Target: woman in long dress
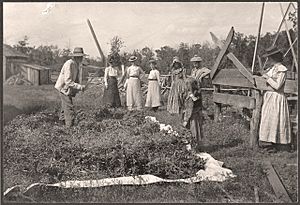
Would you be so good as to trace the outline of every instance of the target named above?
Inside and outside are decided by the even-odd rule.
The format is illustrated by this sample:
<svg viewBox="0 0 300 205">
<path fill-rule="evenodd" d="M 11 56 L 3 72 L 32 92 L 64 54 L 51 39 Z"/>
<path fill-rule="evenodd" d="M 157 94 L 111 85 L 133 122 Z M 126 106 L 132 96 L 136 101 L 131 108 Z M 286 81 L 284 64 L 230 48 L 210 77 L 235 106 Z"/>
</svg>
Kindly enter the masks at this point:
<svg viewBox="0 0 300 205">
<path fill-rule="evenodd" d="M 124 85 L 126 89 L 126 103 L 129 111 L 130 110 L 131 111 L 135 109 L 140 110 L 142 110 L 142 100 L 141 81 L 140 83 L 142 76 L 143 78 L 145 74 L 141 67 L 137 66 L 136 63 L 137 58 L 136 56 L 132 56 L 129 58 L 129 62 L 131 62 L 131 66 L 127 68 L 126 75 L 127 79 Z"/>
<path fill-rule="evenodd" d="M 268 57 L 271 65 L 267 72 L 263 76 L 266 80 L 267 85 L 271 87 L 274 91 L 267 91 L 264 93 L 259 134 L 259 140 L 262 142 L 272 143 L 272 147 L 270 151 L 275 152 L 280 146 L 277 145 L 289 145 L 291 142 L 291 133 L 290 120 L 287 100 L 284 94 L 284 86 L 286 79 L 287 68 L 282 64 L 283 58 L 283 54 L 276 47 L 272 47 L 266 50 L 266 54 L 262 57 Z"/>
<path fill-rule="evenodd" d="M 178 92 L 184 87 L 184 78 L 185 78 L 183 66 L 181 62 L 180 62 L 178 58 L 174 58 L 173 62 L 171 66 L 172 70 L 172 78 L 173 78 L 169 94 L 168 96 L 167 111 L 172 114 L 178 114 L 180 113 L 179 100 Z"/>
<path fill-rule="evenodd" d="M 121 106 L 121 102 L 118 87 L 118 76 L 120 76 L 120 71 L 119 67 L 120 65 L 120 61 L 118 57 L 118 56 L 113 55 L 115 56 L 111 56 L 109 60 L 109 67 L 106 67 L 105 69 L 104 80 L 105 87 L 103 97 L 103 102 L 105 106 L 110 107 L 115 107 L 113 108 L 119 107 Z"/>
<path fill-rule="evenodd" d="M 150 72 L 148 78 L 148 90 L 147 94 L 145 107 L 151 107 L 153 111 L 157 111 L 160 106 L 162 105 L 161 102 L 160 82 L 160 74 L 156 66 L 156 61 L 152 59 L 149 62 L 152 70 Z"/>
</svg>

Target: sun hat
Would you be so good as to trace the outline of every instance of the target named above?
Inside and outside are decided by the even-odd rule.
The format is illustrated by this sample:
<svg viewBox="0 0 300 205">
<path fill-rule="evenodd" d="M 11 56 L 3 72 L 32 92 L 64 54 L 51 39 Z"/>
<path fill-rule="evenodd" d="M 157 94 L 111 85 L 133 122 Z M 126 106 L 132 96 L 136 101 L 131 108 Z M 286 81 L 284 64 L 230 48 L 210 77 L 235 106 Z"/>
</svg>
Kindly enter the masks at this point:
<svg viewBox="0 0 300 205">
<path fill-rule="evenodd" d="M 171 65 L 172 68 L 176 62 L 177 63 L 180 64 L 181 67 L 183 67 L 183 64 L 182 63 L 176 55 L 173 59 L 173 61 Z"/>
<path fill-rule="evenodd" d="M 132 56 L 129 58 L 129 62 L 133 62 L 137 60 L 137 57 L 136 56 Z"/>
<path fill-rule="evenodd" d="M 282 54 L 281 50 L 279 50 L 276 46 L 272 46 L 268 48 L 264 51 L 266 52 L 261 56 L 265 58 L 266 57 L 267 57 L 280 53 Z"/>
<path fill-rule="evenodd" d="M 73 52 L 68 55 L 76 57 L 77 55 L 78 57 L 82 56 L 86 56 L 88 55 L 84 53 L 83 48 L 79 47 L 75 47 Z"/>
<path fill-rule="evenodd" d="M 202 60 L 202 58 L 196 55 L 193 56 L 195 57 L 192 57 L 190 61 L 193 62 L 201 62 Z"/>
</svg>

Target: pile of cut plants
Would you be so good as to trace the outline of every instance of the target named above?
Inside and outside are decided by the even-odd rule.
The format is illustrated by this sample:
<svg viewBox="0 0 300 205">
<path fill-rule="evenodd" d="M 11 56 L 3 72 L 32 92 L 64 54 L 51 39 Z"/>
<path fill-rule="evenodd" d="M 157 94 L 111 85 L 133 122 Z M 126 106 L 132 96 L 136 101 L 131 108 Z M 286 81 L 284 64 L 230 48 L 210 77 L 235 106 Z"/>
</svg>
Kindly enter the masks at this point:
<svg viewBox="0 0 300 205">
<path fill-rule="evenodd" d="M 74 127 L 66 129 L 58 119 L 59 108 L 50 108 L 41 112 L 29 115 L 20 115 L 6 125 L 3 130 L 4 152 L 3 162 L 4 168 L 4 189 L 19 184 L 26 186 L 35 182 L 52 183 L 68 180 L 75 180 L 98 179 L 110 177 L 131 176 L 146 174 L 150 174 L 167 179 L 189 178 L 195 175 L 197 171 L 204 168 L 205 161 L 194 156 L 191 152 L 187 151 L 184 142 L 190 139 L 190 133 L 182 128 L 176 128 L 176 135 L 160 131 L 159 124 L 146 119 L 146 112 L 128 112 L 123 109 L 110 110 L 100 107 L 96 109 L 92 108 L 78 109 Z"/>
</svg>

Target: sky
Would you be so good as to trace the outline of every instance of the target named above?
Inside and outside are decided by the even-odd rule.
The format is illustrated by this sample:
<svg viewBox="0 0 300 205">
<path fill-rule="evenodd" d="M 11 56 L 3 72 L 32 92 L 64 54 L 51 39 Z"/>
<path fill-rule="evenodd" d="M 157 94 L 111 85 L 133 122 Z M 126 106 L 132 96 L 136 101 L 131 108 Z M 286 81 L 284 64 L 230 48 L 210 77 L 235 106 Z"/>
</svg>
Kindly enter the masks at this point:
<svg viewBox="0 0 300 205">
<path fill-rule="evenodd" d="M 109 42 L 112 38 L 117 35 L 124 41 L 125 48 L 120 51 L 131 51 L 134 49 L 141 49 L 146 46 L 155 49 L 166 45 L 176 47 L 182 42 L 191 44 L 196 43 L 202 43 L 206 41 L 212 43 L 211 37 L 209 32 L 213 32 L 216 36 L 222 39 L 225 39 L 232 25 L 236 31 L 249 35 L 250 34 L 257 36 L 260 16 L 262 6 L 262 2 L 245 2 L 241 3 L 225 2 L 128 2 L 65 2 L 46 3 L 48 2 L 23 3 L 15 2 L 13 3 L 3 2 L 3 39 L 6 44 L 13 45 L 24 38 L 26 34 L 29 38 L 29 46 L 50 45 L 56 45 L 60 48 L 65 48 L 70 46 L 72 50 L 76 47 L 83 47 L 85 52 L 92 57 L 98 57 L 99 53 L 87 23 L 87 19 L 90 20 L 102 49 L 105 55 L 109 54 L 110 46 Z M 277 31 L 279 25 L 282 19 L 279 3 L 266 2 L 264 12 L 261 34 Z M 288 3 L 282 2 L 283 10 L 287 8 Z M 296 7 L 298 3 L 293 3 Z"/>
</svg>

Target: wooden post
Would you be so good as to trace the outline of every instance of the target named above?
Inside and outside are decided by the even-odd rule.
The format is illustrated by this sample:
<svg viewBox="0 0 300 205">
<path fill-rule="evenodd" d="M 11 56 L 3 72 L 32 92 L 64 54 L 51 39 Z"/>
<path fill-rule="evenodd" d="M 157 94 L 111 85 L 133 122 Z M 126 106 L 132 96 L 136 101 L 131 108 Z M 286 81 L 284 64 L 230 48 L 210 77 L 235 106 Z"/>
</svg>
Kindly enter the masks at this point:
<svg viewBox="0 0 300 205">
<path fill-rule="evenodd" d="M 7 70 L 6 63 L 6 58 L 7 57 L 3 56 L 3 84 L 5 82 L 6 78 L 6 68 Z"/>
<path fill-rule="evenodd" d="M 214 121 L 217 122 L 218 122 L 220 117 L 221 111 L 221 104 L 219 103 L 214 102 L 215 107 L 214 114 Z M 220 86 L 218 85 L 213 85 L 214 89 L 215 94 L 216 93 L 219 93 L 220 91 Z"/>
<path fill-rule="evenodd" d="M 285 18 L 288 13 L 289 9 L 292 4 L 293 3 L 290 3 L 287 8 L 282 20 L 276 33 L 276 35 L 274 40 L 272 44 L 272 46 L 276 46 L 275 45 L 278 39 L 280 32 L 282 26 L 285 20 Z M 263 69 L 265 68 L 268 58 L 267 57 L 263 65 Z"/>
<path fill-rule="evenodd" d="M 107 63 L 105 57 L 98 41 L 95 33 L 92 26 L 90 21 L 89 20 L 88 18 L 87 21 L 87 22 L 90 29 L 93 37 L 94 39 L 98 50 L 102 61 L 103 62 L 103 66 L 107 67 Z"/>
<path fill-rule="evenodd" d="M 254 72 L 255 62 L 256 58 L 257 50 L 258 45 L 261 31 L 262 22 L 264 9 L 264 5 L 265 3 L 263 2 L 262 6 L 260 19 L 259 24 L 258 33 L 257 38 L 255 44 L 255 48 L 253 58 L 252 67 L 251 71 L 252 69 L 252 75 Z"/>
<path fill-rule="evenodd" d="M 288 26 L 286 22 L 282 6 L 281 2 L 280 4 L 280 6 L 281 12 L 283 17 L 286 30 L 287 35 L 291 50 L 293 56 L 293 60 L 295 63 L 296 71 L 298 71 L 298 68 L 297 57 L 294 50 L 292 43 L 291 37 L 289 31 Z"/>
<path fill-rule="evenodd" d="M 262 94 L 260 90 L 253 90 L 253 95 L 255 98 L 255 108 L 253 111 L 252 118 L 250 124 L 250 147 L 252 148 L 256 148 L 258 144 L 258 138 L 260 122 L 261 114 L 262 102 L 263 104 L 262 98 Z"/>
</svg>

